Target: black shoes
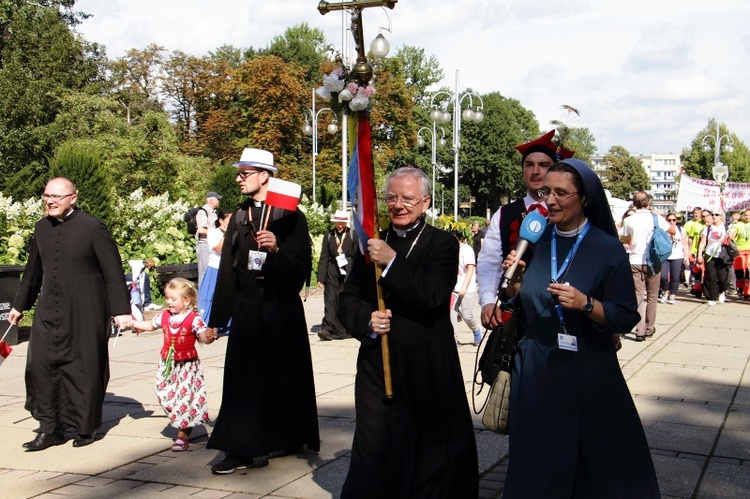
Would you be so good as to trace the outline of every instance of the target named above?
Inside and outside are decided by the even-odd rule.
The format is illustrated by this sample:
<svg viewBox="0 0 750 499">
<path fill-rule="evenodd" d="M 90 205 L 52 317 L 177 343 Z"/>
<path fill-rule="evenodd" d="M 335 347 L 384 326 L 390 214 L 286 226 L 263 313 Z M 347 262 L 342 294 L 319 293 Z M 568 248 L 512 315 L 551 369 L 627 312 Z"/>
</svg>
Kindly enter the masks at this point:
<svg viewBox="0 0 750 499">
<path fill-rule="evenodd" d="M 332 341 L 333 339 L 331 333 L 326 330 L 322 329 L 317 333 L 319 338 L 323 341 Z"/>
<path fill-rule="evenodd" d="M 96 432 L 82 435 L 77 435 L 73 442 L 73 447 L 83 447 L 89 445 L 95 441 L 96 437 Z"/>
<path fill-rule="evenodd" d="M 39 451 L 44 450 L 52 446 L 64 444 L 65 440 L 64 435 L 56 433 L 50 434 L 39 432 L 35 439 L 29 442 L 24 443 L 23 447 L 30 451 Z"/>
<path fill-rule="evenodd" d="M 239 469 L 244 469 L 259 468 L 267 466 L 269 463 L 267 457 L 264 457 L 248 459 L 235 457 L 227 454 L 223 460 L 211 468 L 211 472 L 214 474 L 230 474 Z"/>
</svg>

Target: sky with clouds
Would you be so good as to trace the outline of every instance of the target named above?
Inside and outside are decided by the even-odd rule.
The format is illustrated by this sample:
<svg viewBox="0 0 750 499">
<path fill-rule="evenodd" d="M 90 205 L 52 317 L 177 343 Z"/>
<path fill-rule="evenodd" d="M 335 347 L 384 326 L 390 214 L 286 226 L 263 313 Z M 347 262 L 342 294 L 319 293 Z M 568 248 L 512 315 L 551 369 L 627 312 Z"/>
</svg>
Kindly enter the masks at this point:
<svg viewBox="0 0 750 499">
<path fill-rule="evenodd" d="M 393 51 L 404 45 L 420 47 L 437 58 L 446 76 L 442 83 L 454 90 L 457 69 L 459 73 L 459 91 L 496 92 L 517 100 L 536 115 L 542 129 L 551 129 L 550 120 L 562 120 L 591 130 L 600 154 L 617 144 L 632 153 L 680 153 L 713 117 L 724 124 L 746 144 L 750 145 L 750 8 L 748 0 L 629 0 L 413 0 L 399 0 L 394 9 L 368 8 L 363 13 L 366 44 L 378 34 L 378 27 L 391 25 L 393 32 L 383 31 Z M 122 57 L 129 48 L 144 48 L 151 43 L 201 56 L 223 45 L 263 48 L 289 27 L 303 23 L 322 30 L 330 43 L 340 49 L 349 39 L 341 12 L 318 13 L 318 0 L 77 0 L 76 9 L 94 15 L 76 29 L 88 40 L 105 45 L 109 58 Z M 564 103 L 581 111 L 579 119 L 560 109 Z"/>
</svg>

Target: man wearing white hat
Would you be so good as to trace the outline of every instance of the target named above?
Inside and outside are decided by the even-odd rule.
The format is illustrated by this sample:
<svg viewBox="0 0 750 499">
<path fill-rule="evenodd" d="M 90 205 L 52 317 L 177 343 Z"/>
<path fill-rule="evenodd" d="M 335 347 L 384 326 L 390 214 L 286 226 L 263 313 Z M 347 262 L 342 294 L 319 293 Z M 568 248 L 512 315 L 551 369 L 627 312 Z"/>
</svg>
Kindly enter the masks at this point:
<svg viewBox="0 0 750 499">
<path fill-rule="evenodd" d="M 259 149 L 245 149 L 239 162 L 233 164 L 237 169 L 236 179 L 242 194 L 249 197 L 232 216 L 226 231 L 209 322 L 209 327 L 225 327 L 231 317 L 231 332 L 226 350 L 222 402 L 207 448 L 220 449 L 226 453 L 225 458 L 211 467 L 214 474 L 229 474 L 238 469 L 268 466 L 268 457 L 303 451 L 318 451 L 320 444 L 314 383 L 307 327 L 300 292 L 311 271 L 311 247 L 306 219 L 303 213 L 265 206 L 269 180 L 277 171 L 272 153 Z M 269 223 L 265 225 L 265 214 L 272 209 Z"/>
<path fill-rule="evenodd" d="M 216 209 L 219 205 L 222 196 L 212 190 L 206 193 L 206 204 L 201 207 L 197 212 L 195 217 L 197 229 L 196 232 L 196 249 L 198 264 L 198 286 L 200 286 L 207 267 L 210 253 L 210 249 L 207 243 L 207 234 L 209 229 L 214 227 L 217 219 Z"/>
<path fill-rule="evenodd" d="M 337 210 L 331 218 L 335 227 L 324 235 L 321 250 L 317 277 L 318 287 L 324 287 L 324 316 L 321 329 L 318 333 L 319 338 L 324 341 L 339 339 L 351 338 L 337 317 L 339 294 L 351 268 L 354 256 L 358 248 L 358 238 L 356 232 L 347 228 L 348 214 L 345 210 Z"/>
</svg>

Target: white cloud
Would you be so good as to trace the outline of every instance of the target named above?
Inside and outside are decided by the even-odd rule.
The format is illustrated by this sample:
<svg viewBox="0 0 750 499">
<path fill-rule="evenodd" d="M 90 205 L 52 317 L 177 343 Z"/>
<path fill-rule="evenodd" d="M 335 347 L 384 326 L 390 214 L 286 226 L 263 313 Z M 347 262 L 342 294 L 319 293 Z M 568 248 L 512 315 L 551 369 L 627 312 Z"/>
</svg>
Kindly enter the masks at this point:
<svg viewBox="0 0 750 499">
<path fill-rule="evenodd" d="M 711 2 L 684 2 L 676 0 L 536 0 L 456 0 L 448 3 L 431 0 L 401 0 L 393 10 L 365 9 L 365 38 L 370 41 L 391 17 L 393 33 L 384 32 L 393 50 L 404 45 L 421 47 L 439 60 L 446 76 L 442 84 L 454 89 L 456 68 L 460 70 L 459 91 L 469 87 L 480 93 L 499 92 L 534 112 L 542 129 L 548 129 L 550 120 L 560 119 L 560 105 L 568 104 L 582 111 L 577 125 L 588 127 L 597 139 L 600 152 L 619 144 L 634 152 L 647 151 L 680 152 L 714 116 L 750 145 L 750 84 L 750 36 L 747 32 L 750 4 L 737 0 L 715 0 Z M 88 40 L 104 44 L 110 57 L 121 57 L 129 48 L 143 48 L 151 42 L 199 56 L 226 44 L 242 47 L 264 48 L 287 28 L 304 22 L 323 31 L 331 44 L 342 48 L 342 14 L 336 11 L 323 16 L 317 12 L 317 0 L 107 0 L 77 0 L 76 9 L 96 15 L 78 28 Z"/>
</svg>

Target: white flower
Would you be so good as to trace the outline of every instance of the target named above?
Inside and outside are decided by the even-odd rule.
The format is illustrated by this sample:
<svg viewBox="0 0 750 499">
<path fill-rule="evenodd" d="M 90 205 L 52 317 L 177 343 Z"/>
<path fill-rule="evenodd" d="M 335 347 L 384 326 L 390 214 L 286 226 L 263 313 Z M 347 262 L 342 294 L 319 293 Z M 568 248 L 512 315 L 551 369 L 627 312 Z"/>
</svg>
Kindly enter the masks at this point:
<svg viewBox="0 0 750 499">
<path fill-rule="evenodd" d="M 320 87 L 316 89 L 316 94 L 320 97 L 326 99 L 330 99 L 332 96 L 329 90 L 325 87 Z"/>
<path fill-rule="evenodd" d="M 369 104 L 369 99 L 365 96 L 358 92 L 352 99 L 349 104 L 350 109 L 353 111 L 361 111 L 366 109 Z"/>
<path fill-rule="evenodd" d="M 337 93 L 341 91 L 344 87 L 345 81 L 339 79 L 338 75 L 331 73 L 323 76 L 323 85 L 329 92 L 333 92 Z"/>
<path fill-rule="evenodd" d="M 353 96 L 350 90 L 345 88 L 339 94 L 339 102 L 350 101 L 353 97 Z"/>
</svg>

